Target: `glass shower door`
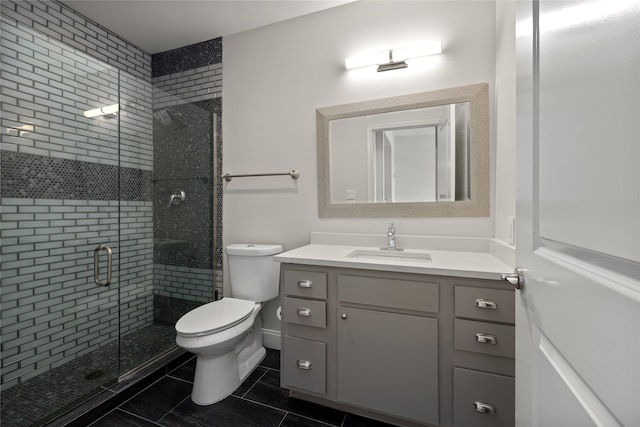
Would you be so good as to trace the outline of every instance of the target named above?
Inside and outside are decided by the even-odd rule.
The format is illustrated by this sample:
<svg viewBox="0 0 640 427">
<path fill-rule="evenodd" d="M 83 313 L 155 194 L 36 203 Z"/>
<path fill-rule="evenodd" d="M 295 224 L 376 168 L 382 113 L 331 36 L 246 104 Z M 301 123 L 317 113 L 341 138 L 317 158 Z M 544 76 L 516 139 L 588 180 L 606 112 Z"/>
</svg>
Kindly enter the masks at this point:
<svg viewBox="0 0 640 427">
<path fill-rule="evenodd" d="M 47 418 L 64 408 L 102 390 L 119 376 L 120 289 L 120 156 L 119 71 L 14 21 L 2 18 L 2 48 L 3 54 L 1 184 L 2 212 L 1 294 L 2 310 L 1 397 L 3 426 L 27 426 Z"/>
</svg>

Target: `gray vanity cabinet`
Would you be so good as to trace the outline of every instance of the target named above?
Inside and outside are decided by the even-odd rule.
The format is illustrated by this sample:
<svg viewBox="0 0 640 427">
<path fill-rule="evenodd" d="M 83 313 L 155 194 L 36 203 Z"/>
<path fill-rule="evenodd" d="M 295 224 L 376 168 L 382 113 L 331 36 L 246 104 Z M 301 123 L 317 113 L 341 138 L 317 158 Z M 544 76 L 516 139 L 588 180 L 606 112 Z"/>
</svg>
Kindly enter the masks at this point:
<svg viewBox="0 0 640 427">
<path fill-rule="evenodd" d="M 327 366 L 327 340 L 331 338 L 327 331 L 327 272 L 291 268 L 281 270 L 282 322 L 281 382 L 284 387 L 298 389 L 318 395 L 325 395 L 327 380 L 326 370 Z"/>
<path fill-rule="evenodd" d="M 417 421 L 438 424 L 438 372 L 437 319 L 372 310 L 368 310 L 340 307 L 337 332 L 338 336 L 337 346 L 338 400 L 345 403 Z"/>
<path fill-rule="evenodd" d="M 455 292 L 454 347 L 457 355 L 466 356 L 466 360 L 458 359 L 454 367 L 453 387 L 454 391 L 454 427 L 509 427 L 514 425 L 515 413 L 515 383 L 513 375 L 515 356 L 515 308 L 513 290 L 494 289 L 456 285 Z"/>
<path fill-rule="evenodd" d="M 436 424 L 438 420 L 438 320 L 432 317 L 438 312 L 438 284 L 425 281 L 398 279 L 367 274 L 337 274 L 337 297 L 339 306 L 337 313 L 337 399 L 341 402 L 421 422 Z"/>
<path fill-rule="evenodd" d="M 513 322 L 514 292 L 499 281 L 283 263 L 281 269 L 282 333 L 281 370 L 281 386 L 290 390 L 291 396 L 376 419 L 399 426 L 457 426 L 513 426 L 514 365 Z"/>
</svg>

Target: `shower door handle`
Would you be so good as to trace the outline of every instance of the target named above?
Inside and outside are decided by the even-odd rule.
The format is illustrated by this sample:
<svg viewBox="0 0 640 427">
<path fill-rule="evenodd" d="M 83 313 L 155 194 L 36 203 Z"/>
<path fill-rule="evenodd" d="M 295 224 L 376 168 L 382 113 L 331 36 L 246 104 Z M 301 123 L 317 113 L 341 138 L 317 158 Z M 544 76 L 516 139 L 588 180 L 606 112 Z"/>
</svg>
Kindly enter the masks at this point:
<svg viewBox="0 0 640 427">
<path fill-rule="evenodd" d="M 97 247 L 94 251 L 94 281 L 97 286 L 110 286 L 112 279 L 112 250 L 107 245 L 103 244 Z M 99 277 L 100 276 L 99 259 L 99 251 L 107 251 L 107 274 L 106 281 L 102 282 Z"/>
</svg>

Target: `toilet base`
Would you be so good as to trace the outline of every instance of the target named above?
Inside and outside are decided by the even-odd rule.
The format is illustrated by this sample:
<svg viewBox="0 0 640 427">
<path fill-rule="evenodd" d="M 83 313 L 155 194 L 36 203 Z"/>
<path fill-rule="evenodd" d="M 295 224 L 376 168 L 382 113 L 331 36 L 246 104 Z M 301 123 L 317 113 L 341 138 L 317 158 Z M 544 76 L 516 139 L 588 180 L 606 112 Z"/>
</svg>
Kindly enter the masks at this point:
<svg viewBox="0 0 640 427">
<path fill-rule="evenodd" d="M 232 394 L 263 360 L 266 354 L 266 350 L 262 344 L 262 331 L 260 315 L 257 315 L 252 328 L 239 346 L 226 353 L 215 356 L 207 355 L 197 355 L 196 367 L 191 398 L 194 403 L 203 406 L 209 405 L 220 401 Z"/>
</svg>

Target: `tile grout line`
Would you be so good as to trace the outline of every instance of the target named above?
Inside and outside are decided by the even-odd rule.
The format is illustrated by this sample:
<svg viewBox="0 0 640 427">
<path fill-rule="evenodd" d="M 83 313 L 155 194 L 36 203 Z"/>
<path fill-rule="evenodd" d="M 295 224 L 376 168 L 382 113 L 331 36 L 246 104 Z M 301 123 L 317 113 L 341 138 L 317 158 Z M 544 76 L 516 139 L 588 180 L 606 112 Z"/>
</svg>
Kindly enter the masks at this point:
<svg viewBox="0 0 640 427">
<path fill-rule="evenodd" d="M 160 417 L 157 422 L 160 426 L 161 425 L 160 422 L 166 417 L 174 411 L 177 407 L 181 405 L 189 399 L 191 398 L 191 394 L 190 394 L 182 400 L 170 410 L 161 417 Z"/>
<path fill-rule="evenodd" d="M 241 397 L 233 395 L 228 396 L 232 397 L 243 401 L 248 403 L 257 405 L 274 410 L 287 414 L 288 412 L 286 410 L 268 405 L 266 404 Z"/>
<path fill-rule="evenodd" d="M 258 366 L 266 370 L 256 379 L 248 390 L 240 396 L 232 394 L 228 397 L 232 397 L 250 404 L 258 405 L 283 414 L 283 416 L 278 425 L 278 427 L 282 426 L 290 415 L 318 423 L 324 425 L 332 427 L 344 427 L 347 416 L 346 411 L 343 415 L 340 424 L 334 424 L 316 419 L 309 416 L 290 411 L 253 400 L 246 397 L 264 377 L 272 371 L 279 373 L 280 369 L 276 369 L 263 365 Z M 178 407 L 183 404 L 191 398 L 190 394 L 169 410 L 156 421 L 152 421 L 140 415 L 127 411 L 121 407 L 134 398 L 162 380 L 168 378 L 192 385 L 193 382 L 176 377 L 167 372 L 165 375 L 140 391 L 94 422 L 92 425 L 96 423 L 100 420 L 118 410 L 135 417 L 152 423 L 161 427 L 161 422 Z M 191 359 L 186 361 L 178 367 L 171 371 L 172 372 L 190 362 Z"/>
<path fill-rule="evenodd" d="M 169 378 L 183 382 L 185 382 L 189 384 L 193 384 L 193 382 L 191 381 L 168 374 L 164 375 Z"/>
<path fill-rule="evenodd" d="M 244 399 L 245 399 L 245 397 L 258 383 L 269 371 L 269 368 L 267 368 L 263 374 L 256 380 L 242 396 L 239 396 Z"/>
<path fill-rule="evenodd" d="M 162 425 L 158 423 L 160 422 L 153 421 L 149 419 L 139 415 L 125 410 L 119 407 L 118 407 L 111 411 L 112 412 L 116 411 L 118 410 L 122 412 L 135 417 L 154 424 L 155 425 Z"/>
<path fill-rule="evenodd" d="M 245 397 L 253 387 L 259 383 L 259 381 L 271 371 L 280 372 L 280 370 L 271 368 L 265 367 L 267 369 L 263 375 L 253 385 L 243 396 L 230 395 L 244 401 L 251 403 L 256 404 L 272 409 L 280 411 L 285 412 L 285 416 L 282 421 L 283 422 L 289 414 L 309 420 L 322 424 L 333 427 L 342 427 L 346 419 L 347 413 L 343 411 L 344 412 L 342 420 L 339 425 L 333 424 L 323 421 L 301 414 L 273 406 L 268 405 Z"/>
</svg>

